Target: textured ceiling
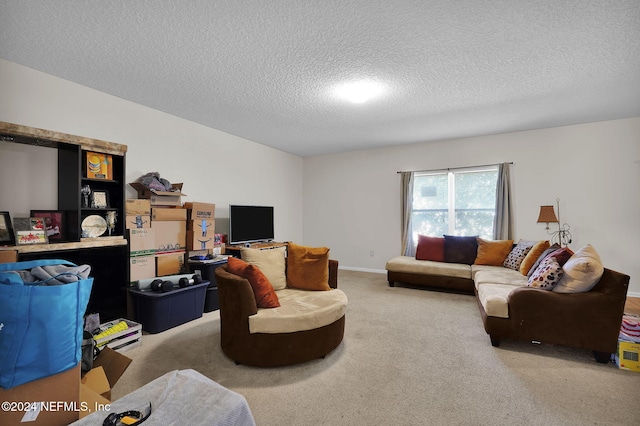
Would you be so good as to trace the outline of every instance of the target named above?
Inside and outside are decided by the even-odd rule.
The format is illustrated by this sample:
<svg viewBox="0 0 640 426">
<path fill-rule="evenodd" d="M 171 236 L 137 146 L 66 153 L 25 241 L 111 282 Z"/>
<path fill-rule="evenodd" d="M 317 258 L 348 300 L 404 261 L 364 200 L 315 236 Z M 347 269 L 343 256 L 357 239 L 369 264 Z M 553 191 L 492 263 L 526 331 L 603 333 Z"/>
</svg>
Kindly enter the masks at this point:
<svg viewBox="0 0 640 426">
<path fill-rule="evenodd" d="M 278 149 L 302 156 L 478 135 L 491 134 L 621 118 L 640 116 L 640 1 L 576 0 L 503 1 L 459 0 L 422 1 L 394 0 L 197 0 L 180 2 L 173 0 L 2 0 L 0 7 L 0 57 L 10 61 Z M 339 99 L 333 92 L 334 85 L 363 78 L 381 82 L 388 90 L 380 97 L 364 104 L 352 104 Z"/>
</svg>

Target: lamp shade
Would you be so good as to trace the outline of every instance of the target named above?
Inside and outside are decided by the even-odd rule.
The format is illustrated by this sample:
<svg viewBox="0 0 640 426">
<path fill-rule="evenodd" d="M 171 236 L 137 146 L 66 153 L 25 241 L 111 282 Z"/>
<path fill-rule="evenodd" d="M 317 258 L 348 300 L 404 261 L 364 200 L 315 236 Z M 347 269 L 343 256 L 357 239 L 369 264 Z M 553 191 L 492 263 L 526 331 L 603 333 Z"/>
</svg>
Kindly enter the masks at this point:
<svg viewBox="0 0 640 426">
<path fill-rule="evenodd" d="M 540 223 L 555 223 L 559 222 L 556 216 L 553 205 L 549 205 L 547 206 L 540 206 L 540 210 L 539 215 L 537 222 Z"/>
</svg>

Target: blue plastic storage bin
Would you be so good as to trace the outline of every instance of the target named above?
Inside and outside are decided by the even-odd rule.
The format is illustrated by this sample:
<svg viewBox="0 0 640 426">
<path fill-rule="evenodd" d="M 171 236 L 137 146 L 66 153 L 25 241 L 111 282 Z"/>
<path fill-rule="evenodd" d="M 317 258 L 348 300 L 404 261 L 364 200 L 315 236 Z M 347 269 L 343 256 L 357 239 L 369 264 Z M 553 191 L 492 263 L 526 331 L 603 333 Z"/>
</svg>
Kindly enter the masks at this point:
<svg viewBox="0 0 640 426">
<path fill-rule="evenodd" d="M 171 291 L 165 293 L 152 291 L 129 290 L 133 298 L 136 321 L 142 324 L 142 330 L 151 333 L 158 333 L 188 322 L 201 317 L 204 311 L 205 297 L 209 281 L 203 281 L 202 283 L 182 288 L 178 287 Z"/>
</svg>

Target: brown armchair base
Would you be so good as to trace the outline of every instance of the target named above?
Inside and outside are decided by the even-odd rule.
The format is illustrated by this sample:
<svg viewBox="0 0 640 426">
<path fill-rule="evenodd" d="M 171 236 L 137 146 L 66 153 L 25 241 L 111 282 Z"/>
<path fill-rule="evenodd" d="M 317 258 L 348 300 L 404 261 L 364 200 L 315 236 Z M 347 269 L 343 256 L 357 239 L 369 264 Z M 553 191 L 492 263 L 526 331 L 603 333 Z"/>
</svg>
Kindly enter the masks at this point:
<svg viewBox="0 0 640 426">
<path fill-rule="evenodd" d="M 260 367 L 275 367 L 296 364 L 324 357 L 340 344 L 344 336 L 345 316 L 328 325 L 310 330 L 288 333 L 249 333 L 249 316 L 255 314 L 257 310 L 254 294 L 248 281 L 227 271 L 226 265 L 215 270 L 220 302 L 221 336 L 221 347 L 224 353 L 238 364 Z M 337 289 L 337 261 L 330 260 L 329 286 Z"/>
<path fill-rule="evenodd" d="M 323 358 L 332 351 L 341 343 L 344 334 L 345 316 L 335 322 L 326 326 L 316 329 L 297 332 L 276 334 L 260 333 L 251 334 L 244 343 L 248 346 L 236 345 L 231 342 L 222 342 L 222 351 L 237 364 L 241 364 L 259 367 L 274 367 L 291 365 L 306 362 L 314 359 Z"/>
</svg>

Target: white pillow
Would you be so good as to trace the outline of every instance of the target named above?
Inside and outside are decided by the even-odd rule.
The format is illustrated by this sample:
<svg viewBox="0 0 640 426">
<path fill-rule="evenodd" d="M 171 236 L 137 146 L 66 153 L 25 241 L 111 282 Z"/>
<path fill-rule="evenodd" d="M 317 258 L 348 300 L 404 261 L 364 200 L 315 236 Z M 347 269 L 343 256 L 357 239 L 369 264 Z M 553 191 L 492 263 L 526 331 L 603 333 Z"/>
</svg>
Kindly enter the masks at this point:
<svg viewBox="0 0 640 426">
<path fill-rule="evenodd" d="M 600 279 L 603 275 L 604 269 L 602 262 L 599 255 L 592 246 L 588 244 L 576 252 L 569 259 L 563 266 L 564 274 L 552 291 L 562 293 L 577 293 L 590 291 Z"/>
<path fill-rule="evenodd" d="M 555 287 L 562 277 L 564 273 L 562 268 L 555 257 L 549 256 L 542 261 L 528 280 L 528 286 L 547 290 L 551 290 Z"/>
<path fill-rule="evenodd" d="M 261 249 L 242 248 L 241 253 L 241 259 L 258 267 L 267 278 L 275 290 L 280 290 L 286 288 L 286 266 L 285 259 L 286 247 L 278 247 L 278 248 L 259 250 Z"/>
</svg>

